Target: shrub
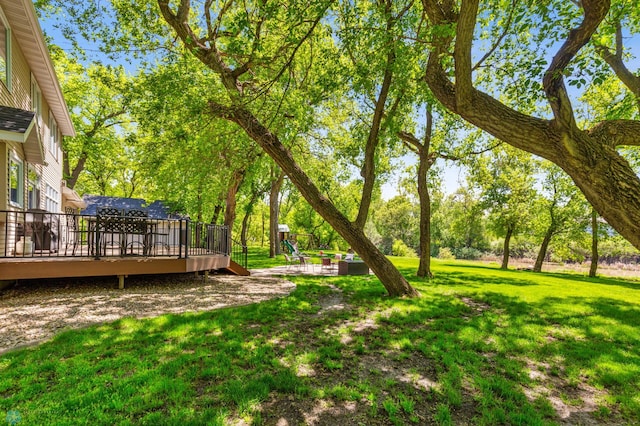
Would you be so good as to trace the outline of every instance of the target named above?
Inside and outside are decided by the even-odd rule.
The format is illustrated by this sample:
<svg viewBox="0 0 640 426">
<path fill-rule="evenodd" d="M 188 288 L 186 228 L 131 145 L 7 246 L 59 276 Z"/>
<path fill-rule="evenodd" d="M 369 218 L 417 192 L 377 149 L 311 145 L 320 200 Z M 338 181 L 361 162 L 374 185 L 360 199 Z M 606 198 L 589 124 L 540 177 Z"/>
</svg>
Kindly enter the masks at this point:
<svg viewBox="0 0 640 426">
<path fill-rule="evenodd" d="M 481 257 L 483 253 L 479 250 L 475 248 L 469 247 L 463 247 L 454 249 L 455 258 L 459 259 L 472 260 L 476 260 Z"/>
<path fill-rule="evenodd" d="M 413 249 L 409 247 L 401 240 L 394 240 L 392 247 L 392 254 L 396 256 L 407 257 L 417 257 L 416 253 Z"/>
<path fill-rule="evenodd" d="M 451 260 L 455 259 L 455 257 L 450 248 L 446 247 L 442 247 L 439 251 L 438 256 L 439 259 L 447 260 Z"/>
</svg>

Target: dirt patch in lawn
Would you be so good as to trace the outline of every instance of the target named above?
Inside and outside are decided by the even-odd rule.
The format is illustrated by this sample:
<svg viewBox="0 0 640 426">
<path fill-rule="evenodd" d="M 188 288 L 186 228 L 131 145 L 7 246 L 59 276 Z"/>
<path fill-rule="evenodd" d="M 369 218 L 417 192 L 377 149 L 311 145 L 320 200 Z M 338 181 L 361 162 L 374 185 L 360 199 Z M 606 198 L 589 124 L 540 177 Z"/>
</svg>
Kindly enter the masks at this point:
<svg viewBox="0 0 640 426">
<path fill-rule="evenodd" d="M 259 302 L 288 295 L 296 286 L 288 280 L 274 277 L 242 277 L 226 275 L 214 275 L 207 278 L 187 275 L 148 276 L 129 277 L 124 290 L 117 289 L 117 283 L 112 277 L 106 278 L 22 281 L 16 286 L 0 291 L 0 354 L 16 348 L 35 344 L 49 339 L 63 330 L 82 328 L 90 325 L 114 321 L 123 317 L 145 318 L 170 313 L 175 314 L 210 310 Z"/>
</svg>

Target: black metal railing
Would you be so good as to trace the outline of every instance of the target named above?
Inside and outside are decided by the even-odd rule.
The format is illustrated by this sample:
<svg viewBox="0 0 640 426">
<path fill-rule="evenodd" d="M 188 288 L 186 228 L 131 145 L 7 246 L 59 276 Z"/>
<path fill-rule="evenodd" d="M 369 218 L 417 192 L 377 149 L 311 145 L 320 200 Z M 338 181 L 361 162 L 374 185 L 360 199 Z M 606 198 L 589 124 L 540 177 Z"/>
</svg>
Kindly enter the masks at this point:
<svg viewBox="0 0 640 426">
<path fill-rule="evenodd" d="M 232 247 L 231 260 L 243 267 L 243 268 L 248 269 L 248 251 L 247 246 L 240 243 L 232 239 Z"/>
<path fill-rule="evenodd" d="M 185 258 L 191 256 L 219 254 L 229 256 L 231 247 L 227 226 L 205 224 L 183 219 L 158 219 L 148 217 L 144 211 L 100 209 L 97 215 L 64 214 L 52 213 L 41 210 L 19 211 L 0 211 L 0 258 L 53 257 L 92 257 L 98 259 L 104 257 L 142 256 L 147 257 L 174 257 Z"/>
</svg>

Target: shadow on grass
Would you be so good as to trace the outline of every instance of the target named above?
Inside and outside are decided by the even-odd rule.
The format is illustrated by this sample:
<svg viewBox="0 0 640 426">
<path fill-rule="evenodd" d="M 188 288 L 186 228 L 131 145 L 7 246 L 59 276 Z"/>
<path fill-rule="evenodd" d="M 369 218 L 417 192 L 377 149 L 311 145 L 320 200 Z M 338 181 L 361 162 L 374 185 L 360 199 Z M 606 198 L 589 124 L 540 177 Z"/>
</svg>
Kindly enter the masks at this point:
<svg viewBox="0 0 640 426">
<path fill-rule="evenodd" d="M 499 291 L 480 292 L 478 288 L 489 283 L 527 293 L 540 275 L 523 276 L 509 271 L 504 277 L 494 268 L 464 266 L 467 272 L 443 271 L 431 283 L 406 275 L 424 295 L 417 299 L 388 298 L 376 277 L 291 277 L 299 287 L 289 297 L 264 303 L 197 314 L 170 315 L 144 320 L 126 319 L 85 330 L 62 333 L 52 343 L 0 357 L 0 412 L 19 409 L 26 423 L 54 423 L 227 424 L 241 421 L 272 425 L 284 420 L 289 424 L 551 424 L 562 421 L 571 424 L 587 424 L 605 420 L 610 424 L 629 423 L 640 409 L 637 396 L 640 392 L 640 361 L 638 354 L 640 311 L 637 303 L 604 297 L 579 297 L 555 297 L 550 286 L 538 286 L 546 293 L 534 303 Z M 323 309 L 325 297 L 339 299 L 333 310 Z"/>
<path fill-rule="evenodd" d="M 635 290 L 640 290 L 640 282 L 637 281 L 627 280 L 623 278 L 617 278 L 597 277 L 593 278 L 585 275 L 580 275 L 567 273 L 543 272 L 544 275 L 556 278 L 577 282 L 581 282 L 597 284 L 627 288 Z"/>
</svg>

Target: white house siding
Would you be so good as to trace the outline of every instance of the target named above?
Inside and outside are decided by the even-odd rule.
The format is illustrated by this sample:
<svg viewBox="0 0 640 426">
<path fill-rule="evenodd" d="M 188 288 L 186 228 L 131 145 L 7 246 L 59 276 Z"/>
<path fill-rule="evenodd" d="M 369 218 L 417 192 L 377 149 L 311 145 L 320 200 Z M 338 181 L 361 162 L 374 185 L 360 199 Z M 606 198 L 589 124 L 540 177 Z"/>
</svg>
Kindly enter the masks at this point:
<svg viewBox="0 0 640 426">
<path fill-rule="evenodd" d="M 30 105 L 30 72 L 25 58 L 17 43 L 16 39 L 12 36 L 11 46 L 12 48 L 11 62 L 12 72 L 12 91 L 10 92 L 4 84 L 0 82 L 0 104 L 16 108 L 29 109 Z M 4 141 L 0 141 L 1 148 L 0 170 L 2 177 L 0 180 L 2 189 L 0 192 L 0 209 L 12 209 L 8 202 L 9 195 L 8 168 L 8 159 L 9 153 L 13 150 L 20 158 L 24 159 L 23 147 L 19 144 Z"/>
<path fill-rule="evenodd" d="M 31 91 L 31 80 L 33 76 L 22 51 L 15 38 L 12 36 L 12 91 L 10 91 L 0 82 L 0 104 L 27 110 L 32 110 Z M 61 145 L 56 146 L 56 155 L 49 152 L 49 116 L 50 110 L 47 100 L 43 96 L 42 101 L 42 126 L 38 129 L 45 153 L 46 167 L 36 166 L 36 170 L 41 174 L 41 189 L 40 208 L 44 209 L 46 205 L 46 187 L 48 183 L 58 194 L 58 208 L 55 212 L 61 212 L 60 201 L 62 175 L 62 156 Z M 8 146 L 16 152 L 20 158 L 24 159 L 22 144 L 5 142 Z M 8 180 L 5 179 L 3 201 L 0 205 L 4 204 L 3 209 L 10 208 L 7 202 L 8 198 Z M 27 172 L 28 166 L 25 162 L 25 189 L 24 200 L 26 200 Z M 5 171 L 4 176 L 8 173 L 7 160 L 0 162 Z M 41 89 L 42 84 L 38 83 Z M 5 154 L 4 159 L 8 158 Z"/>
<path fill-rule="evenodd" d="M 49 140 L 51 128 L 49 130 L 49 109 L 45 101 L 43 104 L 46 115 L 43 115 L 43 121 L 46 127 L 44 143 L 45 159 L 47 166 L 43 168 L 41 177 L 42 189 L 42 193 L 41 202 L 46 206 L 46 191 L 47 184 L 49 185 L 57 191 L 57 200 L 58 206 L 54 213 L 62 212 L 61 201 L 61 187 L 63 174 L 62 167 L 62 156 L 61 143 L 62 139 L 58 131 L 58 144 L 55 149 L 55 154 L 49 151 Z"/>
<path fill-rule="evenodd" d="M 38 208 L 46 209 L 47 184 L 57 192 L 57 209 L 53 212 L 58 213 L 62 211 L 61 203 L 62 159 L 61 143 L 62 139 L 60 134 L 55 155 L 49 152 L 49 105 L 43 93 L 42 98 L 42 125 L 38 129 L 43 146 L 47 166 L 33 165 L 35 169 L 40 175 L 40 202 Z M 12 31 L 11 47 L 11 92 L 4 84 L 0 83 L 0 105 L 4 105 L 25 110 L 32 110 L 31 89 L 32 73 L 24 54 Z M 14 207 L 9 205 L 9 176 L 8 163 L 9 156 L 13 151 L 24 161 L 25 156 L 22 144 L 18 143 L 0 140 L 0 210 L 18 210 Z M 14 225 L 5 225 L 7 218 L 7 214 L 0 214 L 0 256 L 10 255 L 15 245 L 15 230 Z M 25 161 L 23 165 L 23 208 L 26 209 L 28 197 L 27 191 L 28 185 L 27 181 L 29 164 Z M 45 82 L 38 82 L 41 91 Z"/>
<path fill-rule="evenodd" d="M 31 110 L 31 72 L 23 53 L 15 37 L 12 36 L 11 44 L 12 52 L 11 65 L 12 69 L 11 82 L 12 89 L 10 93 L 4 85 L 0 82 L 0 104 L 13 107 L 27 110 Z"/>
</svg>

